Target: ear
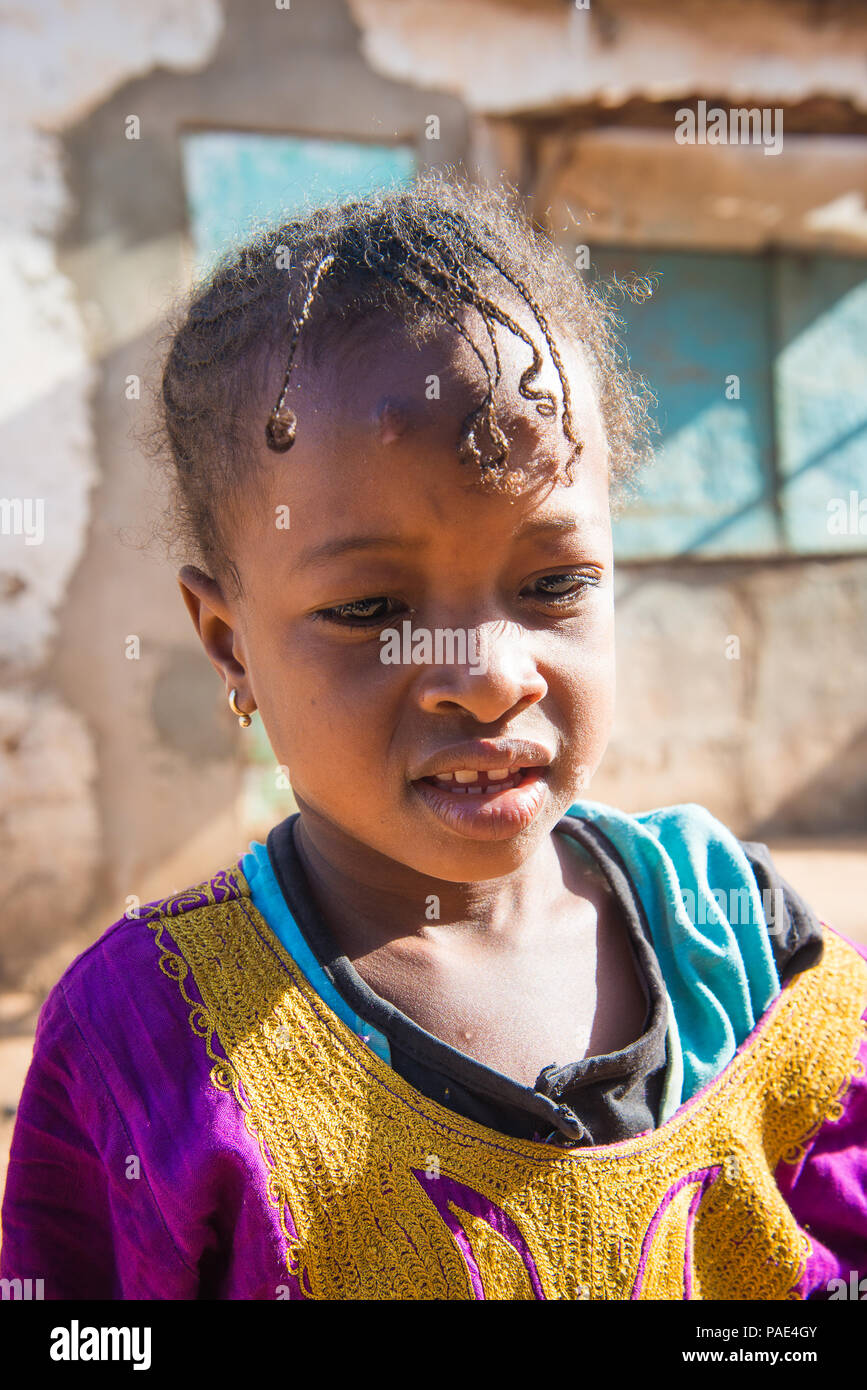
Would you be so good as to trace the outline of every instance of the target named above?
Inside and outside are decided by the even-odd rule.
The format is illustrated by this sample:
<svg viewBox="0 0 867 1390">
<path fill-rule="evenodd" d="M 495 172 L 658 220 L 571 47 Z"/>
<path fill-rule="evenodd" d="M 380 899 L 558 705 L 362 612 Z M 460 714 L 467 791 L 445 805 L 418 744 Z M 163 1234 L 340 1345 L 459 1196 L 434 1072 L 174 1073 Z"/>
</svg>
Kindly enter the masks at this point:
<svg viewBox="0 0 867 1390">
<path fill-rule="evenodd" d="M 236 609 L 227 599 L 219 582 L 192 566 L 185 566 L 179 571 L 178 580 L 182 595 L 200 640 L 212 664 L 228 690 L 237 689 L 238 703 L 251 713 L 256 707 L 247 666 L 243 638 L 238 630 Z"/>
</svg>

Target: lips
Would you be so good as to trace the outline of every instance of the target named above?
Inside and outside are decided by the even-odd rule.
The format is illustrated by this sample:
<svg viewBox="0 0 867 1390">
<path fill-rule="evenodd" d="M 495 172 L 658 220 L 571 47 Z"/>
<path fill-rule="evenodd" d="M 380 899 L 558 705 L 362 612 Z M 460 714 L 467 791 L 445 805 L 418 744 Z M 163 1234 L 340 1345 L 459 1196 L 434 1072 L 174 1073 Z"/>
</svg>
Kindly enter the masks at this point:
<svg viewBox="0 0 867 1390">
<path fill-rule="evenodd" d="M 540 743 L 515 739 L 509 740 L 476 740 L 442 749 L 413 771 L 411 778 L 413 782 L 425 779 L 465 773 L 486 774 L 490 781 L 504 780 L 523 769 L 548 766 L 553 762 L 554 752 Z M 463 785 L 472 785 L 474 778 L 455 778 Z"/>
<path fill-rule="evenodd" d="M 412 781 L 413 788 L 430 813 L 451 831 L 473 840 L 507 840 L 527 829 L 547 802 L 549 792 L 547 777 L 553 754 L 541 744 L 515 740 L 480 740 L 445 749 L 421 766 Z"/>
</svg>

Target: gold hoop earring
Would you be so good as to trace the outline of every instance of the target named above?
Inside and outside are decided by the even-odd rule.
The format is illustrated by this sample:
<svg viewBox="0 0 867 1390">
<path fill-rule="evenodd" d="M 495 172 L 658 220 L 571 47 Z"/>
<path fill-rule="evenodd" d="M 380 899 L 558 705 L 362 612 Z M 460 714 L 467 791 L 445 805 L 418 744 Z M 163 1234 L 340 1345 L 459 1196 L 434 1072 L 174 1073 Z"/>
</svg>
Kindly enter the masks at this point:
<svg viewBox="0 0 867 1390">
<path fill-rule="evenodd" d="M 238 708 L 237 703 L 237 691 L 234 687 L 228 696 L 228 700 L 231 710 L 238 718 L 239 723 L 241 727 L 246 728 L 250 726 L 252 721 L 251 716 Z"/>
</svg>

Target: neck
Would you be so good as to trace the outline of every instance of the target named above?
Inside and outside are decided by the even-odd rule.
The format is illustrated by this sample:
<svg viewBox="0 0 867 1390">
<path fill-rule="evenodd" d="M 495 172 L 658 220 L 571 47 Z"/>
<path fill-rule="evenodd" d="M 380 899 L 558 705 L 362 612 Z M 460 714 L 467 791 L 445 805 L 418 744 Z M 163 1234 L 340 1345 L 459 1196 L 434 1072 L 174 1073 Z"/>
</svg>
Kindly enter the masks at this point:
<svg viewBox="0 0 867 1390">
<path fill-rule="evenodd" d="M 470 932 L 495 936 L 523 936 L 544 918 L 545 912 L 557 891 L 562 891 L 564 877 L 557 847 L 549 834 L 534 853 L 511 873 L 496 879 L 459 883 L 427 876 L 353 841 L 302 811 L 294 826 L 294 841 L 307 876 L 314 901 L 342 952 L 352 959 L 409 936 L 421 936 L 435 925 L 438 931 Z"/>
</svg>

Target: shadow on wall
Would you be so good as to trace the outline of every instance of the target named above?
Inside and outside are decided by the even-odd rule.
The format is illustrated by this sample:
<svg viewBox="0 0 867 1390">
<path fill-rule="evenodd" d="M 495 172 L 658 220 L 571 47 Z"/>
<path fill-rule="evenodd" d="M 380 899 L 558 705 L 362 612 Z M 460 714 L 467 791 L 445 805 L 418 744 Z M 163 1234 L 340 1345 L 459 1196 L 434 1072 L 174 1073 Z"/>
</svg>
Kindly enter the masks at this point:
<svg viewBox="0 0 867 1390">
<path fill-rule="evenodd" d="M 867 786 L 864 781 L 864 769 L 867 764 L 867 724 L 865 724 L 835 757 L 829 760 L 818 773 L 807 779 L 797 791 L 782 799 L 774 811 L 753 827 L 751 833 L 753 838 L 764 839 L 783 833 L 787 835 L 817 834 L 817 808 L 831 803 L 835 805 L 834 826 L 849 826 L 858 831 L 867 830 Z"/>
</svg>

